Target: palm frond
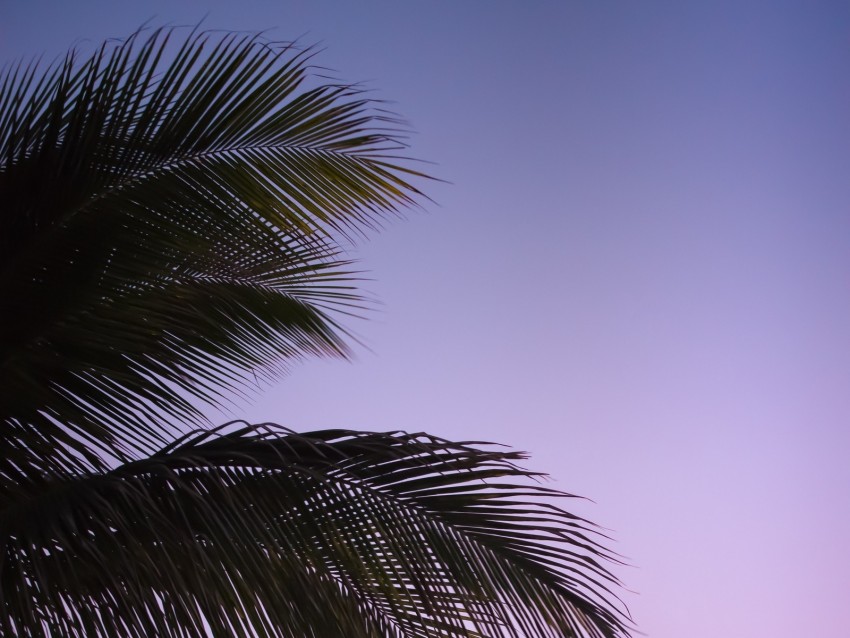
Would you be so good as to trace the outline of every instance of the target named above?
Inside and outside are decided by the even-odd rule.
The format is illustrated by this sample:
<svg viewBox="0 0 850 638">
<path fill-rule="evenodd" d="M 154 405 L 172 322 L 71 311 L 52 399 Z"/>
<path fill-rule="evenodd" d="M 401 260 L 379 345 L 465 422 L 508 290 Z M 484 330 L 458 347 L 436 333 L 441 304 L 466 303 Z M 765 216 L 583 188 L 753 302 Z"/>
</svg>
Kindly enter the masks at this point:
<svg viewBox="0 0 850 638">
<path fill-rule="evenodd" d="M 0 511 L 2 626 L 4 635 L 35 636 L 48 629 L 66 636 L 185 636 L 207 626 L 213 635 L 314 636 L 612 637 L 626 635 L 629 622 L 621 607 L 608 605 L 616 581 L 603 564 L 615 559 L 598 544 L 599 533 L 588 523 L 551 503 L 567 495 L 527 480 L 535 476 L 513 464 L 524 455 L 481 444 L 455 443 L 424 435 L 363 433 L 340 430 L 296 434 L 270 424 L 251 426 L 236 423 L 188 435 L 151 457 L 112 470 L 23 488 Z"/>
<path fill-rule="evenodd" d="M 347 333 L 338 323 L 338 313 L 361 307 L 348 261 L 341 256 L 339 241 L 374 227 L 421 196 L 408 179 L 422 176 L 395 156 L 404 139 L 404 126 L 381 111 L 358 87 L 316 81 L 310 74 L 311 51 L 269 44 L 255 35 L 192 33 L 176 44 L 173 30 L 161 29 L 103 46 L 85 60 L 75 53 L 43 71 L 36 66 L 12 67 L 0 81 L 0 195 L 5 205 L 0 221 L 0 380 L 2 384 L 0 446 L 20 452 L 0 469 L 0 474 L 36 476 L 48 465 L 56 472 L 82 472 L 106 467 L 97 459 L 124 461 L 147 455 L 180 431 L 173 423 L 201 423 L 196 401 L 218 404 L 228 391 L 244 391 L 254 369 L 282 370 L 286 362 L 307 355 L 347 356 Z M 37 463 L 25 453 L 42 439 L 49 442 Z"/>
</svg>

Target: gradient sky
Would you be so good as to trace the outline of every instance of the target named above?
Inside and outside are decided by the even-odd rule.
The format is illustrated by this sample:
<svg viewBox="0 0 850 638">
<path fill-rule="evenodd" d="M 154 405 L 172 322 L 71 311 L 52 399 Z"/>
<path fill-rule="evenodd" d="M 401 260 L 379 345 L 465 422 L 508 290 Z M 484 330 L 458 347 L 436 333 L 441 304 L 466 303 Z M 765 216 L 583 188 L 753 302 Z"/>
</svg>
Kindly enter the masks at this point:
<svg viewBox="0 0 850 638">
<path fill-rule="evenodd" d="M 44 54 L 49 60 L 75 43 L 88 47 L 107 37 L 125 35 L 146 21 L 268 31 L 271 37 L 325 45 L 319 61 L 347 80 L 365 80 L 416 128 L 411 155 L 435 162 L 430 172 L 452 183 L 425 186 L 436 203 L 385 230 L 356 252 L 374 280 L 365 286 L 384 302 L 371 321 L 352 324 L 368 345 L 354 363 L 308 362 L 239 415 L 302 429 L 325 427 L 424 430 L 450 438 L 496 440 L 532 453 L 528 466 L 551 473 L 556 487 L 593 498 L 572 508 L 612 530 L 618 551 L 634 566 L 617 571 L 633 593 L 625 596 L 640 629 L 651 637 L 843 638 L 850 635 L 850 117 L 850 3 L 837 1 L 447 2 L 373 2 L 0 0 L 0 57 L 5 60 Z"/>
</svg>

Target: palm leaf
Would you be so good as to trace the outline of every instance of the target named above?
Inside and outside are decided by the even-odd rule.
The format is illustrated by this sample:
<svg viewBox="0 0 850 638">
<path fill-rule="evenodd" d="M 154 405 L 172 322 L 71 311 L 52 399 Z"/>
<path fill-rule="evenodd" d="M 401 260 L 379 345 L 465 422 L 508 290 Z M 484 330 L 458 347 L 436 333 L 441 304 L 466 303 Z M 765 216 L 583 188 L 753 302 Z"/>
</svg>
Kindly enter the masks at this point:
<svg viewBox="0 0 850 638">
<path fill-rule="evenodd" d="M 66 636 L 194 636 L 205 626 L 216 636 L 369 636 L 601 637 L 626 635 L 628 621 L 621 608 L 608 605 L 616 580 L 601 563 L 614 559 L 597 543 L 598 534 L 590 524 L 553 505 L 551 499 L 568 496 L 526 480 L 534 475 L 513 465 L 524 455 L 479 444 L 455 443 L 424 435 L 362 433 L 339 430 L 295 434 L 275 425 L 232 425 L 188 435 L 148 459 L 130 463 L 103 474 L 91 474 L 22 488 L 0 511 L 0 535 L 5 557 L 0 572 L 4 635 L 37 636 L 48 630 Z"/>
<path fill-rule="evenodd" d="M 347 356 L 348 335 L 338 320 L 363 308 L 343 246 L 421 196 L 409 180 L 423 177 L 397 156 L 405 129 L 357 88 L 310 78 L 310 52 L 264 42 L 256 36 L 195 33 L 174 44 L 174 31 L 158 30 L 104 46 L 84 60 L 75 54 L 43 71 L 36 66 L 13 66 L 0 81 L 0 291 L 5 305 L 0 317 L 0 446 L 0 632 L 20 636 L 331 636 L 602 637 L 627 634 L 628 619 L 611 590 L 617 585 L 594 527 L 549 502 L 565 495 L 527 481 L 535 476 L 513 465 L 523 455 L 420 435 L 327 431 L 298 435 L 273 425 L 201 429 L 168 443 L 201 417 L 197 402 L 220 404 L 254 383 L 254 375 L 274 376 L 303 355 Z"/>
<path fill-rule="evenodd" d="M 356 87 L 317 81 L 310 73 L 310 52 L 268 43 L 254 35 L 193 33 L 177 44 L 173 30 L 162 29 L 103 46 L 85 60 L 75 53 L 42 71 L 37 65 L 12 67 L 0 81 L 0 197 L 5 202 L 0 222 L 0 380 L 2 384 L 0 444 L 7 451 L 0 474 L 17 478 L 88 471 L 147 455 L 180 432 L 183 423 L 201 423 L 198 401 L 215 404 L 253 384 L 255 371 L 276 375 L 291 361 L 307 355 L 347 356 L 347 333 L 338 323 L 339 314 L 362 308 L 363 300 L 354 292 L 349 262 L 341 257 L 340 241 L 376 226 L 420 195 L 407 179 L 421 176 L 396 157 L 405 129 Z"/>
</svg>

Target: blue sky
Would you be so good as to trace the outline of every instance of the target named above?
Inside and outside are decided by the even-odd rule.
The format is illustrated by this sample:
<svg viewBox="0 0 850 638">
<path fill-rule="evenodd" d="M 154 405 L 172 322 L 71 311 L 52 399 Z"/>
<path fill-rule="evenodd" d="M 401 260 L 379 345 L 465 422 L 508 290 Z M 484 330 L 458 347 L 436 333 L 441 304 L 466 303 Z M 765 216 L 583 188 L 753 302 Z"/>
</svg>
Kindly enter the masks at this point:
<svg viewBox="0 0 850 638">
<path fill-rule="evenodd" d="M 529 466 L 552 474 L 553 486 L 594 499 L 574 507 L 610 530 L 633 566 L 617 572 L 633 591 L 625 597 L 641 630 L 651 636 L 843 637 L 850 622 L 850 462 L 850 49 L 850 4 L 839 2 L 471 2 L 123 2 L 8 0 L 0 4 L 0 50 L 5 60 L 44 54 L 49 60 L 75 43 L 84 48 L 150 23 L 203 24 L 211 28 L 267 30 L 271 38 L 323 45 L 318 61 L 348 81 L 364 81 L 414 126 L 411 155 L 435 163 L 427 169 L 447 182 L 423 185 L 434 200 L 354 250 L 372 280 L 364 285 L 383 301 L 368 321 L 349 324 L 366 342 L 355 363 L 310 362 L 236 414 L 304 429 L 330 426 L 427 431 L 450 438 L 496 440 L 531 452 Z"/>
</svg>

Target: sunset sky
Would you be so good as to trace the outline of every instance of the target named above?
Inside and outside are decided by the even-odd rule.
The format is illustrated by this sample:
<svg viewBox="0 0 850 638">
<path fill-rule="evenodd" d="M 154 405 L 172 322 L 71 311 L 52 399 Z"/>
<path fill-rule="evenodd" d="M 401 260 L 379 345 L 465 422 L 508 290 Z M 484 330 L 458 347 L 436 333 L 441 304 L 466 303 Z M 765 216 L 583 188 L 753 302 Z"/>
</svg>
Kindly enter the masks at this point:
<svg viewBox="0 0 850 638">
<path fill-rule="evenodd" d="M 444 181 L 420 184 L 432 200 L 351 251 L 368 273 L 364 288 L 381 300 L 367 320 L 347 323 L 364 341 L 353 363 L 310 361 L 232 415 L 304 430 L 338 426 L 359 429 L 425 431 L 449 438 L 497 441 L 530 452 L 528 467 L 551 474 L 551 486 L 590 498 L 568 506 L 606 528 L 630 566 L 615 570 L 630 590 L 623 595 L 640 630 L 653 638 L 844 638 L 850 634 L 850 3 L 843 1 L 573 1 L 569 0 L 348 2 L 183 0 L 158 1 L 0 0 L 0 56 L 5 62 L 41 56 L 50 61 L 74 44 L 87 51 L 107 37 L 125 36 L 143 24 L 203 24 L 208 28 L 266 31 L 270 39 L 322 45 L 316 61 L 346 81 L 362 81 L 412 124 L 410 156 L 431 162 L 420 167 Z"/>
</svg>

